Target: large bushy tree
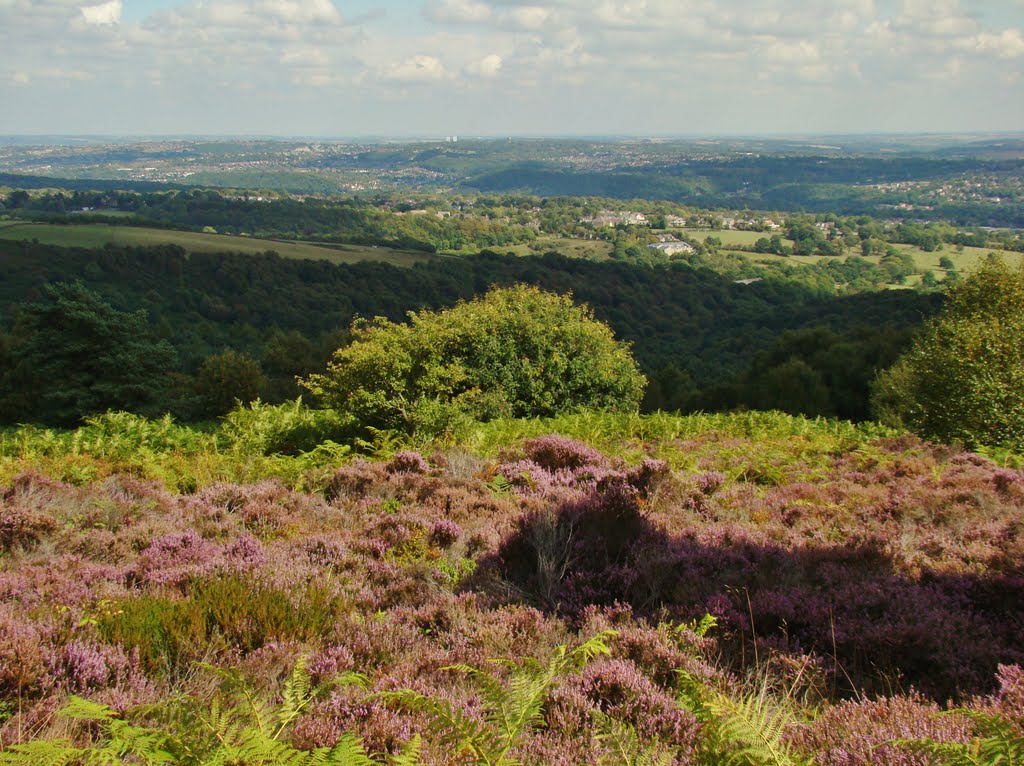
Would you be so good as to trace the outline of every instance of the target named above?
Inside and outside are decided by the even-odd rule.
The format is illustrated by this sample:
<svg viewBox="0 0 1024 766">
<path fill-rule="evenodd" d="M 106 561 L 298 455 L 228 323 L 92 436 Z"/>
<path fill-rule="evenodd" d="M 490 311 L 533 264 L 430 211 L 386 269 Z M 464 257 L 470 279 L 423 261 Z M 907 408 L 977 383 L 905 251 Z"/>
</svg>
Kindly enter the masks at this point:
<svg viewBox="0 0 1024 766">
<path fill-rule="evenodd" d="M 144 312 L 127 313 L 116 310 L 99 296 L 80 283 L 59 283 L 46 286 L 44 300 L 23 305 L 11 338 L 4 369 L 0 373 L 5 387 L 0 399 L 0 412 L 7 421 L 34 421 L 57 425 L 73 425 L 83 416 L 113 409 L 154 415 L 165 397 L 169 372 L 176 366 L 176 353 L 169 344 L 154 337 Z"/>
<path fill-rule="evenodd" d="M 993 257 L 967 279 L 952 286 L 942 312 L 927 323 L 910 348 L 894 366 L 879 376 L 874 387 L 873 404 L 878 417 L 910 428 L 926 437 L 948 442 L 960 442 L 969 447 L 1002 446 L 1024 451 L 1024 266 L 1013 268 Z"/>
<path fill-rule="evenodd" d="M 547 293 L 531 286 L 494 289 L 488 295 L 440 312 L 412 312 L 406 325 L 383 320 L 359 323 L 353 327 L 353 343 L 336 351 L 324 374 L 313 375 L 303 383 L 325 403 L 351 414 L 359 425 L 413 431 L 440 431 L 458 414 L 479 418 L 547 416 L 585 408 L 636 409 L 646 384 L 624 343 L 616 341 L 608 327 L 594 318 L 588 308 L 574 305 L 570 297 Z"/>
</svg>

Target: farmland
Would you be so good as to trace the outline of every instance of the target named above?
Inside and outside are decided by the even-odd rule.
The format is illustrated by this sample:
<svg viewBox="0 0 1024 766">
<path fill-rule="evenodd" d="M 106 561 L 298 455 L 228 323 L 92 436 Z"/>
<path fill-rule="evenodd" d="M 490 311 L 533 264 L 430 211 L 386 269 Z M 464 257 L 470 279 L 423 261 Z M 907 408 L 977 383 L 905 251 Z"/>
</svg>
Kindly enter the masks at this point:
<svg viewBox="0 0 1024 766">
<path fill-rule="evenodd" d="M 399 266 L 407 266 L 428 260 L 431 256 L 419 252 L 395 250 L 384 247 L 351 245 L 321 246 L 291 241 L 271 240 L 248 237 L 130 226 L 118 226 L 103 224 L 86 224 L 72 225 L 0 221 L 0 238 L 16 240 L 35 240 L 40 243 L 66 247 L 95 248 L 111 245 L 144 247 L 165 244 L 175 244 L 190 253 L 221 253 L 228 252 L 255 254 L 273 251 L 286 258 L 323 260 L 341 264 L 365 261 L 377 261 Z"/>
<path fill-rule="evenodd" d="M 992 252 L 1012 264 L 1024 262 L 1024 253 L 999 249 L 964 246 L 959 247 L 947 246 L 940 250 L 928 252 L 916 246 L 896 243 L 892 246 L 900 251 L 911 254 L 918 268 L 942 274 L 945 270 L 938 265 L 940 258 L 947 257 L 954 263 L 956 270 L 962 273 L 969 273 Z M 701 242 L 712 236 L 722 241 L 722 251 L 744 256 L 756 261 L 769 262 L 773 261 L 806 264 L 815 264 L 822 260 L 822 255 L 793 255 L 783 256 L 732 249 L 732 246 L 753 247 L 757 240 L 769 236 L 773 232 L 765 232 L 734 230 L 682 229 L 678 232 Z M 881 257 L 870 255 L 865 258 L 873 263 L 878 263 Z M 783 242 L 790 247 L 793 241 L 783 237 Z M 856 254 L 852 249 L 849 254 Z"/>
</svg>

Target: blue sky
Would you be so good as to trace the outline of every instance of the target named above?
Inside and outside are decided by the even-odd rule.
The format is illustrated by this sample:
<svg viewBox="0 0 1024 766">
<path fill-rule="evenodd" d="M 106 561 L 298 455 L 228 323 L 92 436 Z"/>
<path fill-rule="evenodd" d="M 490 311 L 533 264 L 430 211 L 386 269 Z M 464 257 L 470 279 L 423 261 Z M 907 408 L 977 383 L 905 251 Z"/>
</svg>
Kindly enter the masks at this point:
<svg viewBox="0 0 1024 766">
<path fill-rule="evenodd" d="M 58 133 L 351 135 L 674 134 L 1024 130 L 1024 0 L 482 0 L 0 0 L 0 133 Z"/>
</svg>

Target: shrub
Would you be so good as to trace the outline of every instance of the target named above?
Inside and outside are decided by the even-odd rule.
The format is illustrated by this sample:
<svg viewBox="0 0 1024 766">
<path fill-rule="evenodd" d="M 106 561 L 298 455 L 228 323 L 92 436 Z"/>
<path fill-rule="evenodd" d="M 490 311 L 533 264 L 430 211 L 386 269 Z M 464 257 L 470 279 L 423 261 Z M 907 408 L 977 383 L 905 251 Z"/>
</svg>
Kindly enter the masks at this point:
<svg viewBox="0 0 1024 766">
<path fill-rule="evenodd" d="M 462 418 L 547 416 L 587 408 L 636 409 L 646 383 L 623 343 L 615 341 L 609 328 L 594 319 L 588 309 L 574 306 L 570 297 L 550 294 L 527 286 L 504 289 L 494 289 L 484 297 L 439 313 L 425 311 L 410 314 L 410 324 L 398 325 L 382 319 L 353 326 L 353 344 L 336 351 L 324 374 L 313 375 L 302 384 L 325 402 L 352 416 L 364 427 L 400 430 L 410 433 L 438 433 L 452 428 Z"/>
<path fill-rule="evenodd" d="M 990 260 L 966 280 L 952 287 L 944 310 L 927 324 L 905 356 L 876 380 L 873 396 L 874 411 L 881 419 L 908 426 L 924 437 L 949 442 L 957 441 L 969 446 L 1002 446 L 1024 451 L 1024 328 L 1024 266 L 1014 270 L 999 259 Z"/>
<path fill-rule="evenodd" d="M 298 399 L 278 405 L 266 404 L 257 399 L 249 404 L 236 407 L 224 417 L 218 435 L 228 446 L 245 454 L 272 455 L 276 454 L 293 455 L 313 450 L 326 441 L 346 439 L 348 432 L 347 419 L 332 410 L 315 410 L 303 405 L 302 400 Z"/>
</svg>

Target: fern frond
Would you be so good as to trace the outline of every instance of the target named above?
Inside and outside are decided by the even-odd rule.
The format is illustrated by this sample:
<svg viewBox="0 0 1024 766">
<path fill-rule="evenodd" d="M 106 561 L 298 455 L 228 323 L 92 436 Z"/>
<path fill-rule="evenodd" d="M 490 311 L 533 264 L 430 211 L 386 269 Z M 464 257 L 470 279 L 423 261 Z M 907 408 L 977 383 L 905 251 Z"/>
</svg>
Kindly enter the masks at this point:
<svg viewBox="0 0 1024 766">
<path fill-rule="evenodd" d="M 388 760 L 388 766 L 422 766 L 420 759 L 423 748 L 422 739 L 420 735 L 416 733 L 412 738 L 403 748 L 399 755 L 391 756 Z"/>
<path fill-rule="evenodd" d="M 605 714 L 596 711 L 592 714 L 602 731 L 597 737 L 607 749 L 599 762 L 601 766 L 670 766 L 674 761 L 678 751 L 675 749 L 662 747 L 659 741 L 655 739 L 645 747 L 641 741 L 634 727 L 627 723 L 613 719 Z"/>
<path fill-rule="evenodd" d="M 702 748 L 711 760 L 746 766 L 804 766 L 809 763 L 785 741 L 786 730 L 796 720 L 788 705 L 772 699 L 766 684 L 757 692 L 738 701 L 708 688 L 692 675 L 680 672 L 680 704 L 689 709 L 702 725 L 703 737 Z"/>
<path fill-rule="evenodd" d="M 70 696 L 59 713 L 62 717 L 74 720 L 101 721 L 109 721 L 117 718 L 117 713 L 108 706 L 75 696 Z"/>
<path fill-rule="evenodd" d="M 944 713 L 961 715 L 972 719 L 978 731 L 978 736 L 968 743 L 942 743 L 930 739 L 898 740 L 895 742 L 927 757 L 930 763 L 940 766 L 1024 766 L 1024 736 L 1007 717 L 975 710 L 955 709 Z"/>
<path fill-rule="evenodd" d="M 752 766 L 796 766 L 805 763 L 784 740 L 787 727 L 795 721 L 787 707 L 775 703 L 763 688 L 760 693 L 751 695 L 741 700 L 735 700 L 725 695 L 716 695 L 709 703 L 710 710 L 718 715 L 720 736 L 735 748 L 731 761 Z"/>
<path fill-rule="evenodd" d="M 332 747 L 328 748 L 327 759 L 325 763 L 331 766 L 375 766 L 375 761 L 368 756 L 360 738 L 353 734 L 344 734 Z"/>
<path fill-rule="evenodd" d="M 289 725 L 301 714 L 313 698 L 313 686 L 310 674 L 307 668 L 308 660 L 306 656 L 299 657 L 283 687 L 281 703 L 274 712 L 274 738 L 279 737 L 285 729 Z"/>
<path fill-rule="evenodd" d="M 78 761 L 88 753 L 87 749 L 75 747 L 68 740 L 43 740 L 13 745 L 0 752 L 0 766 L 67 766 Z"/>
<path fill-rule="evenodd" d="M 471 679 L 484 699 L 484 721 L 474 720 L 445 700 L 433 700 L 409 689 L 377 695 L 414 711 L 426 714 L 431 720 L 427 730 L 439 734 L 456 749 L 456 755 L 467 754 L 484 766 L 512 766 L 516 762 L 507 755 L 525 734 L 543 723 L 543 704 L 554 682 L 562 673 L 581 668 L 598 655 L 611 653 L 606 642 L 616 631 L 606 631 L 593 637 L 570 652 L 565 645 L 557 647 L 546 666 L 531 657 L 517 661 L 495 660 L 490 663 L 509 669 L 508 681 L 504 681 L 486 670 L 466 665 L 453 665 L 445 669 L 463 673 Z"/>
<path fill-rule="evenodd" d="M 98 722 L 106 740 L 92 747 L 76 747 L 66 740 L 45 740 L 12 746 L 0 753 L 0 764 L 6 766 L 20 764 L 27 766 L 63 766 L 74 762 L 90 766 L 122 765 L 127 758 L 152 766 L 175 763 L 175 758 L 166 748 L 168 737 L 159 731 L 134 725 L 120 718 L 118 714 L 107 706 L 72 696 L 58 714 L 72 720 Z"/>
<path fill-rule="evenodd" d="M 462 709 L 454 707 L 447 699 L 436 700 L 410 690 L 381 693 L 377 696 L 385 700 L 396 702 L 410 711 L 424 713 L 429 717 L 428 732 L 436 734 L 455 747 L 457 753 L 468 752 L 480 763 L 490 764 L 501 762 L 497 760 L 500 747 L 494 732 L 486 723 L 469 718 Z"/>
<path fill-rule="evenodd" d="M 594 636 L 572 651 L 570 658 L 572 669 L 579 670 L 599 655 L 611 655 L 607 642 L 619 634 L 617 630 L 609 629 Z"/>
</svg>

